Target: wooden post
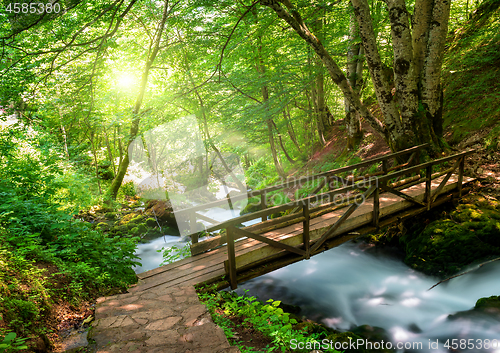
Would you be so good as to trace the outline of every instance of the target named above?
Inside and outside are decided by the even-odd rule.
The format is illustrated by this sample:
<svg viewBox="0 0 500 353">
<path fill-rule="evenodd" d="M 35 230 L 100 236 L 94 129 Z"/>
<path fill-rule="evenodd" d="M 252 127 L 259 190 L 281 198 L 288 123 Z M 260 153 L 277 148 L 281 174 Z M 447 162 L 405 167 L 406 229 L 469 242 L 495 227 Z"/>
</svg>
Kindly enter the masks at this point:
<svg viewBox="0 0 500 353">
<path fill-rule="evenodd" d="M 379 228 L 379 217 L 380 211 L 379 192 L 380 190 L 378 184 L 377 186 L 374 192 L 373 207 L 373 221 L 372 219 L 373 225 L 377 228 Z M 378 179 L 377 182 L 378 183 Z"/>
<path fill-rule="evenodd" d="M 303 237 L 304 249 L 306 253 L 305 258 L 305 259 L 309 259 L 310 257 L 310 223 L 309 206 L 308 202 L 305 202 L 303 206 L 303 215 L 304 219 L 303 224 Z"/>
<path fill-rule="evenodd" d="M 388 173 L 388 164 L 387 159 L 386 159 L 382 161 L 382 165 L 383 175 L 387 175 Z M 383 185 L 387 185 L 389 180 L 384 178 Z M 379 187 L 381 186 L 377 184 L 377 187 Z M 379 182 L 377 179 L 377 183 Z"/>
<path fill-rule="evenodd" d="M 463 156 L 460 161 L 459 168 L 458 181 L 458 185 L 459 199 L 462 195 L 462 190 L 463 176 L 465 160 L 465 156 Z"/>
<path fill-rule="evenodd" d="M 426 179 L 425 194 L 424 198 L 427 205 L 427 210 L 430 210 L 432 201 L 431 198 L 431 185 L 432 179 L 431 181 L 432 173 L 432 165 L 430 165 L 426 167 Z"/>
<path fill-rule="evenodd" d="M 233 205 L 231 200 L 230 195 L 228 192 L 226 196 L 230 210 L 234 210 Z"/>
<path fill-rule="evenodd" d="M 191 233 L 192 244 L 194 244 L 198 243 L 198 234 L 196 224 L 196 212 L 191 212 L 189 216 L 190 227 Z"/>
<path fill-rule="evenodd" d="M 261 209 L 263 210 L 267 208 L 266 197 L 266 192 L 263 192 L 261 195 Z M 267 220 L 267 216 L 264 216 L 261 218 L 262 222 L 263 222 Z"/>
<path fill-rule="evenodd" d="M 228 268 L 229 275 L 229 279 L 230 285 L 233 290 L 237 288 L 236 265 L 235 252 L 234 237 L 234 233 L 231 226 L 226 229 L 227 239 L 228 261 L 229 270 Z"/>
</svg>

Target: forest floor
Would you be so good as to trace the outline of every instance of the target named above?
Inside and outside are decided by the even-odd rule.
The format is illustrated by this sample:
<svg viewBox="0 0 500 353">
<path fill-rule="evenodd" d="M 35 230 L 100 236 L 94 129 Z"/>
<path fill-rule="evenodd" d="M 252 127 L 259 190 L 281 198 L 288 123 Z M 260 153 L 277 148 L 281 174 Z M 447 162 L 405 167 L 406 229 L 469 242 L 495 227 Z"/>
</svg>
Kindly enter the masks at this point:
<svg viewBox="0 0 500 353">
<path fill-rule="evenodd" d="M 317 165 L 325 164 L 325 160 L 329 160 L 338 158 L 346 152 L 346 137 L 344 120 L 343 119 L 335 121 L 331 129 L 328 133 L 328 140 L 324 146 L 315 152 L 305 167 L 306 169 Z M 354 155 L 362 159 L 373 158 L 378 157 L 383 154 L 390 153 L 390 149 L 382 137 L 373 130 L 369 124 L 362 122 L 362 129 L 364 133 L 364 137 Z"/>
</svg>

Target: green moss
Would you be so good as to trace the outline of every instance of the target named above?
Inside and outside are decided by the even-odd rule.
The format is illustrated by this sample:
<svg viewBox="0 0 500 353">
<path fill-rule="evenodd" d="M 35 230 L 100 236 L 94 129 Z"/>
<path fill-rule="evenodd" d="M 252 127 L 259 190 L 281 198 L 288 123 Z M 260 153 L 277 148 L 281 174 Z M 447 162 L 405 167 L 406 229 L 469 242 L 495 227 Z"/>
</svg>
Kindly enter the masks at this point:
<svg viewBox="0 0 500 353">
<path fill-rule="evenodd" d="M 310 334 L 317 333 L 324 331 L 324 328 L 314 322 L 305 321 L 297 324 L 293 327 L 294 330 L 301 331 L 310 335 Z"/>
<path fill-rule="evenodd" d="M 117 219 L 116 218 L 116 212 L 107 212 L 105 215 L 106 219 L 113 220 Z"/>
<path fill-rule="evenodd" d="M 410 266 L 416 269 L 429 274 L 448 275 L 455 273 L 467 265 L 487 258 L 500 255 L 500 213 L 496 208 L 499 201 L 492 199 L 486 199 L 481 196 L 476 195 L 467 197 L 447 218 L 432 222 L 421 232 L 404 235 L 400 240 L 406 252 L 405 262 Z"/>
<path fill-rule="evenodd" d="M 137 228 L 138 228 L 138 234 L 144 234 L 148 231 L 147 227 L 143 224 L 139 224 Z"/>
<path fill-rule="evenodd" d="M 128 227 L 126 225 L 122 225 L 116 226 L 116 225 L 110 229 L 112 230 L 110 231 L 117 233 L 124 233 L 128 232 Z"/>
<path fill-rule="evenodd" d="M 500 310 L 500 296 L 493 296 L 486 298 L 482 298 L 477 301 L 475 305 L 475 309 L 491 308 L 495 308 Z"/>
<path fill-rule="evenodd" d="M 475 319 L 483 318 L 483 320 L 485 316 L 493 317 L 500 320 L 500 296 L 490 296 L 492 297 L 481 298 L 476 302 L 475 307 L 469 310 L 465 311 L 458 312 L 452 315 L 448 315 L 448 320 Z"/>
<path fill-rule="evenodd" d="M 105 231 L 109 229 L 109 225 L 105 222 L 101 222 L 96 225 L 96 230 L 98 230 Z"/>
<path fill-rule="evenodd" d="M 125 225 L 130 223 L 134 223 L 135 224 L 143 222 L 143 218 L 144 218 L 141 214 L 131 213 L 126 215 L 120 220 L 119 224 L 121 225 Z"/>
<path fill-rule="evenodd" d="M 153 218 L 147 218 L 145 222 L 148 227 L 153 227 L 157 226 L 157 223 L 155 219 Z"/>
</svg>

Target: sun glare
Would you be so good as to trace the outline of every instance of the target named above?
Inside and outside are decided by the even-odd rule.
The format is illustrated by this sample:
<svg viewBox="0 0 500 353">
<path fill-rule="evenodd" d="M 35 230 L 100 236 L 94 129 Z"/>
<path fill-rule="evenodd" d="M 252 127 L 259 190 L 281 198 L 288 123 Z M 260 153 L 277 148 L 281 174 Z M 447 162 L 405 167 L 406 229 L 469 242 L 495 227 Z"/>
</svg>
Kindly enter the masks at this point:
<svg viewBox="0 0 500 353">
<path fill-rule="evenodd" d="M 134 79 L 131 75 L 127 74 L 123 74 L 119 76 L 118 81 L 118 85 L 122 88 L 129 88 L 133 85 L 135 80 Z"/>
</svg>

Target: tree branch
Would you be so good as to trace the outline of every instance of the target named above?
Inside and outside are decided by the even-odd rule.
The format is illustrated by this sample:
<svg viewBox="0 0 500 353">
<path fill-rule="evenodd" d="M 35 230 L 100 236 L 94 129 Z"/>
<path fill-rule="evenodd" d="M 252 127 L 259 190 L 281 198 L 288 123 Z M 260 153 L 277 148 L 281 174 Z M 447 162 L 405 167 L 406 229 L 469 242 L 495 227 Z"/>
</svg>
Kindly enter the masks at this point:
<svg viewBox="0 0 500 353">
<path fill-rule="evenodd" d="M 500 260 L 500 257 L 482 263 L 480 264 L 476 267 L 472 269 L 459 274 L 454 275 L 445 279 L 440 281 L 428 289 L 428 291 L 429 291 L 434 288 L 440 284 L 450 280 L 457 277 L 461 276 L 476 270 L 489 263 Z"/>
<path fill-rule="evenodd" d="M 277 0 L 261 0 L 260 3 L 272 9 L 279 17 L 287 22 L 296 32 L 296 33 L 308 43 L 320 58 L 327 69 L 333 82 L 339 87 L 348 101 L 372 127 L 379 133 L 386 136 L 387 130 L 382 122 L 369 112 L 367 108 L 362 103 L 359 97 L 348 83 L 346 77 L 340 69 L 337 64 L 326 50 L 320 40 L 313 34 L 309 30 L 302 20 L 301 16 L 294 8 L 289 0 L 283 0 L 283 4 L 292 10 L 293 15 L 284 9 Z"/>
</svg>

